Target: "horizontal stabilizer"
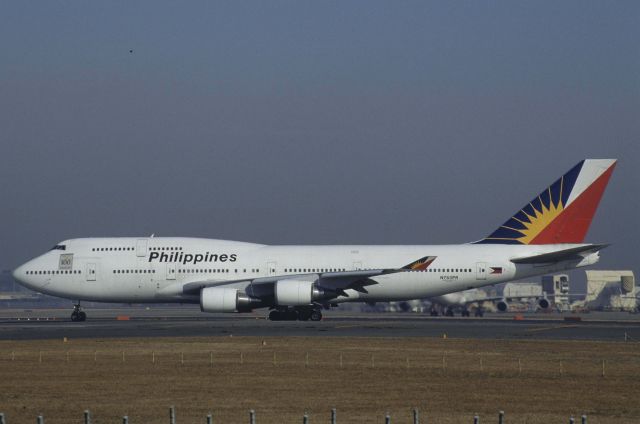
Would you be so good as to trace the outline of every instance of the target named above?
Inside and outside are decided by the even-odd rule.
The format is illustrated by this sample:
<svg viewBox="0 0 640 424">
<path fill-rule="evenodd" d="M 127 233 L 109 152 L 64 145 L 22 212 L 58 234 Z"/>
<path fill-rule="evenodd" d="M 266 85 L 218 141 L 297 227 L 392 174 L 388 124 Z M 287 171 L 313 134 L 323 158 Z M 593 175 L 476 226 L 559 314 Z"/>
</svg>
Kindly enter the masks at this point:
<svg viewBox="0 0 640 424">
<path fill-rule="evenodd" d="M 534 264 L 551 263 L 575 259 L 581 259 L 583 253 L 594 253 L 609 246 L 608 244 L 591 244 L 587 245 L 571 248 L 556 251 L 537 255 L 510 259 L 512 263 L 521 264 Z"/>
</svg>

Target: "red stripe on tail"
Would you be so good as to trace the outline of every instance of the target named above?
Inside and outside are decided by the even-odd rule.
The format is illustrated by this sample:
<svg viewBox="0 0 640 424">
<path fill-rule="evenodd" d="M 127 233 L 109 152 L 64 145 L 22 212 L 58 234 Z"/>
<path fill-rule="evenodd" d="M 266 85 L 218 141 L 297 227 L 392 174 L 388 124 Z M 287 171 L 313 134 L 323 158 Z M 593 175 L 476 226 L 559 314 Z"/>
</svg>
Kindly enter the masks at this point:
<svg viewBox="0 0 640 424">
<path fill-rule="evenodd" d="M 596 210 L 613 171 L 615 167 L 615 163 L 599 177 L 581 194 L 552 222 L 533 239 L 530 244 L 582 243 L 584 240 Z"/>
</svg>

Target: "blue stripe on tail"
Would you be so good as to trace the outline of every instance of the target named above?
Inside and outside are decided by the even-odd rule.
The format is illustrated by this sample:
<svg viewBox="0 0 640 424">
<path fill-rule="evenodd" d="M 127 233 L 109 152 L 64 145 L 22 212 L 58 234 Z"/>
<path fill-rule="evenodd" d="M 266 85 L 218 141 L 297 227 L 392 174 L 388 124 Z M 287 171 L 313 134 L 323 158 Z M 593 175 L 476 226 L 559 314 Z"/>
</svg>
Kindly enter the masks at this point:
<svg viewBox="0 0 640 424">
<path fill-rule="evenodd" d="M 517 212 L 502 225 L 487 237 L 474 243 L 483 244 L 523 244 L 518 239 L 526 235 L 518 230 L 526 230 L 524 223 L 530 223 L 528 216 L 535 216 L 543 211 L 543 206 L 547 209 L 561 205 L 565 206 L 582 168 L 585 160 L 582 160 L 565 174 L 543 191 L 530 202 Z"/>
</svg>

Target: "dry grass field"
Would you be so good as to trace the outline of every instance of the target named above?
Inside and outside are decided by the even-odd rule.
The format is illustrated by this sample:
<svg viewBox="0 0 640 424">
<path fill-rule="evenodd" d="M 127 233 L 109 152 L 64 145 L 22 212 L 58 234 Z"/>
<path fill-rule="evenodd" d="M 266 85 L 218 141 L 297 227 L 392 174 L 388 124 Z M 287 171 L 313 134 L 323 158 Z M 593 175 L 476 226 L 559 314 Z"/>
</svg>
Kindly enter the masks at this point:
<svg viewBox="0 0 640 424">
<path fill-rule="evenodd" d="M 0 411 L 5 413 L 8 424 L 34 423 L 37 415 L 43 412 L 46 424 L 81 423 L 84 409 L 91 409 L 94 423 L 120 423 L 123 415 L 128 415 L 131 424 L 168 423 L 168 407 L 175 404 L 178 424 L 204 423 L 207 412 L 214 412 L 214 423 L 248 423 L 248 410 L 256 409 L 257 424 L 278 423 L 301 423 L 304 411 L 309 413 L 311 423 L 328 423 L 331 407 L 338 409 L 338 423 L 383 423 L 385 413 L 390 412 L 394 424 L 412 422 L 411 409 L 417 406 L 428 423 L 471 423 L 474 413 L 480 414 L 482 423 L 497 422 L 497 410 L 505 410 L 507 423 L 567 423 L 570 415 L 588 414 L 589 423 L 640 423 L 640 344 L 626 343 L 466 340 L 420 338 L 405 339 L 371 338 L 264 338 L 215 337 L 211 338 L 57 340 L 16 342 L 0 342 Z"/>
</svg>

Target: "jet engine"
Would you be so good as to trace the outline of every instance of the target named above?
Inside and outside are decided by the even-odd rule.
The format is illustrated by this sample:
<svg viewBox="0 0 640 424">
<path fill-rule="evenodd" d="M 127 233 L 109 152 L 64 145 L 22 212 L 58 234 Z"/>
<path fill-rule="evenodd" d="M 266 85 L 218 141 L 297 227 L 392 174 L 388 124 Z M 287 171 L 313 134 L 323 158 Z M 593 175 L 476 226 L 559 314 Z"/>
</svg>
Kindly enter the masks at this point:
<svg viewBox="0 0 640 424">
<path fill-rule="evenodd" d="M 278 280 L 275 284 L 274 292 L 275 296 L 275 302 L 277 305 L 296 306 L 308 305 L 319 299 L 323 298 L 325 294 L 323 290 L 319 289 L 315 283 L 311 281 L 298 280 L 292 279 L 288 279 L 284 280 Z"/>
<path fill-rule="evenodd" d="M 247 312 L 251 310 L 251 298 L 237 289 L 226 287 L 208 287 L 202 289 L 200 295 L 200 304 L 202 312 L 216 313 L 217 312 Z"/>
<path fill-rule="evenodd" d="M 509 309 L 509 305 L 507 301 L 505 299 L 501 299 L 503 300 L 498 301 L 496 305 L 497 310 L 501 312 L 505 312 Z"/>
<path fill-rule="evenodd" d="M 542 309 L 547 309 L 550 307 L 550 303 L 548 299 L 546 298 L 542 298 L 538 300 L 538 306 Z"/>
</svg>

